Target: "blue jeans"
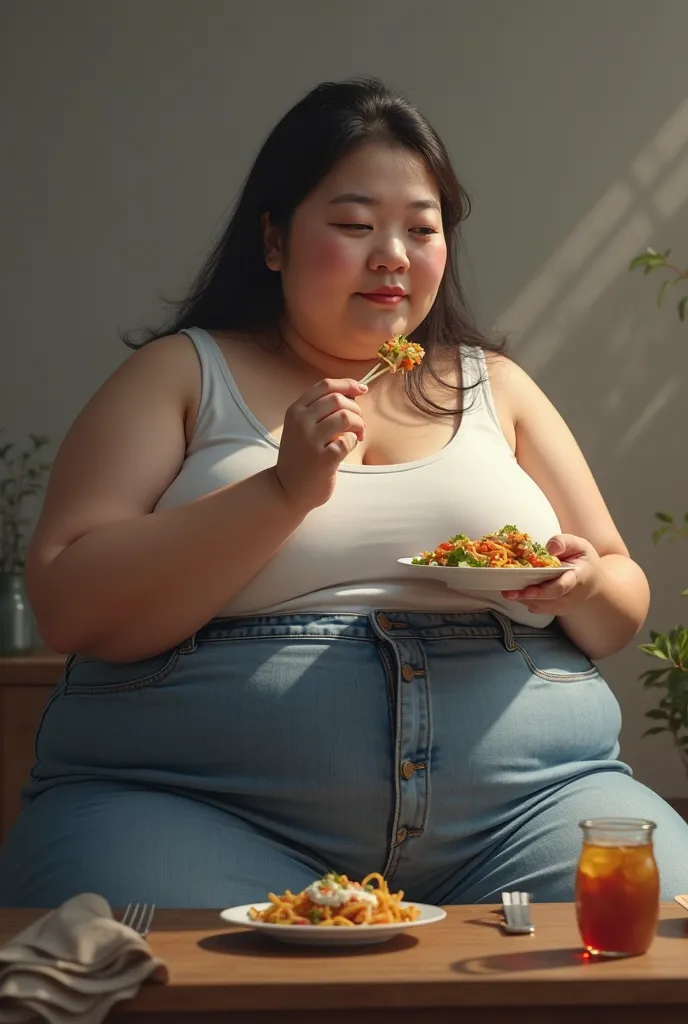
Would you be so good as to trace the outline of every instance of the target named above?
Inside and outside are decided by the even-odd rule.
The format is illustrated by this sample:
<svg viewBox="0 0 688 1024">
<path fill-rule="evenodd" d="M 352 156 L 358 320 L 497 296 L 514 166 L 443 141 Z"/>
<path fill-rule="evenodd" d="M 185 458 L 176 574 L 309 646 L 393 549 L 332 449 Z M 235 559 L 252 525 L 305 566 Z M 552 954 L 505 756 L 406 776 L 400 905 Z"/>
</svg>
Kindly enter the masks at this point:
<svg viewBox="0 0 688 1024">
<path fill-rule="evenodd" d="M 221 907 L 259 900 L 269 891 L 300 890 L 316 876 L 333 869 L 357 878 L 379 870 L 411 899 L 439 904 L 498 901 L 504 887 L 529 889 L 540 902 L 570 900 L 581 837 L 577 824 L 585 816 L 647 816 L 657 823 L 656 845 L 664 898 L 688 889 L 688 827 L 663 800 L 636 781 L 618 757 L 619 707 L 596 668 L 555 625 L 544 630 L 518 625 L 496 613 L 426 614 L 384 612 L 369 615 L 302 615 L 214 621 L 176 648 L 140 663 L 114 664 L 74 657 L 44 712 L 36 743 L 36 762 L 19 819 L 0 854 L 0 906 L 54 906 L 79 891 L 99 891 L 115 906 L 140 899 L 170 907 Z"/>
</svg>

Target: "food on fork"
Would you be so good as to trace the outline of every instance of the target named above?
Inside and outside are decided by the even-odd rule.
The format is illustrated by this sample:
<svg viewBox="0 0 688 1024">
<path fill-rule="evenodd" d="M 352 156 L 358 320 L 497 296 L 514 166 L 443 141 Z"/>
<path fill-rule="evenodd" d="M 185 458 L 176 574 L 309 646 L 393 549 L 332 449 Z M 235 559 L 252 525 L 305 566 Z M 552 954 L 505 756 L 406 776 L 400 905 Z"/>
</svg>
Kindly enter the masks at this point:
<svg viewBox="0 0 688 1024">
<path fill-rule="evenodd" d="M 349 926 L 392 924 L 417 920 L 420 915 L 416 907 L 411 905 L 402 906 L 403 891 L 391 893 L 386 882 L 380 874 L 375 872 L 368 875 L 360 882 L 351 882 L 346 875 L 328 873 L 297 894 L 287 890 L 281 895 L 269 893 L 270 906 L 263 910 L 251 907 L 248 913 L 252 921 L 280 925 Z"/>
<path fill-rule="evenodd" d="M 550 554 L 544 546 L 532 540 L 529 534 L 522 532 L 514 525 L 506 525 L 499 530 L 473 541 L 464 534 L 458 534 L 437 546 L 434 551 L 423 552 L 412 560 L 412 564 L 419 565 L 497 568 L 530 568 L 561 567 L 563 563 L 555 556 Z"/>
<path fill-rule="evenodd" d="M 378 348 L 378 357 L 381 361 L 364 376 L 360 383 L 368 384 L 373 380 L 387 372 L 408 372 L 420 364 L 424 356 L 424 350 L 419 344 L 409 341 L 402 333 L 394 336 L 391 340 L 384 343 Z"/>
</svg>

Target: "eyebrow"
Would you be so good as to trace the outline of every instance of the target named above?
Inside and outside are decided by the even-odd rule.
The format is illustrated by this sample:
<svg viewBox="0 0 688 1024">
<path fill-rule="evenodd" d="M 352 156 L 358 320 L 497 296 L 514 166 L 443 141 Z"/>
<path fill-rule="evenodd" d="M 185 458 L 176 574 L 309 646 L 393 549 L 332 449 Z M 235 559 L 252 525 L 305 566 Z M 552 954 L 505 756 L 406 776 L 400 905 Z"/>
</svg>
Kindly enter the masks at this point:
<svg viewBox="0 0 688 1024">
<path fill-rule="evenodd" d="M 328 205 L 356 204 L 372 206 L 380 206 L 380 201 L 366 195 L 357 193 L 344 193 L 333 198 Z M 429 210 L 434 210 L 441 213 L 440 204 L 434 199 L 430 198 L 426 198 L 408 203 L 408 209 Z"/>
</svg>

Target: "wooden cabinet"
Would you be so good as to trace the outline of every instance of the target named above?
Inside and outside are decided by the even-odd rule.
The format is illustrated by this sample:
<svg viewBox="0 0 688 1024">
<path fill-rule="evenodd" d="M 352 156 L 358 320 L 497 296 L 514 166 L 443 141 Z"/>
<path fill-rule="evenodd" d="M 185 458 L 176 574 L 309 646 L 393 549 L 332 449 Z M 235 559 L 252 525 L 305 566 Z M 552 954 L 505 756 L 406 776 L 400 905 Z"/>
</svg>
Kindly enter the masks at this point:
<svg viewBox="0 0 688 1024">
<path fill-rule="evenodd" d="M 64 668 L 66 657 L 47 651 L 26 656 L 0 657 L 0 842 L 6 835 L 20 810 L 20 791 L 27 780 L 34 761 L 34 739 L 42 711 Z"/>
</svg>

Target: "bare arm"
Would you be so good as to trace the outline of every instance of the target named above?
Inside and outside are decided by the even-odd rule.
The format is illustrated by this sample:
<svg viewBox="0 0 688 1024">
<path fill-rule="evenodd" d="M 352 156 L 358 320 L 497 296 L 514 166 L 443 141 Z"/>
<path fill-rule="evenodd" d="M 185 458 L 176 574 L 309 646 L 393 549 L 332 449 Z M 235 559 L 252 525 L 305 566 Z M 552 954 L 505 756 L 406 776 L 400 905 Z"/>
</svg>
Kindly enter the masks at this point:
<svg viewBox="0 0 688 1024">
<path fill-rule="evenodd" d="M 153 512 L 155 504 L 178 473 L 185 455 L 185 415 L 200 390 L 200 372 L 195 352 L 186 337 L 175 336 L 147 346 L 125 362 L 94 396 L 73 425 L 56 459 L 42 514 L 27 559 L 27 583 L 41 634 L 51 648 L 64 652 L 74 651 L 109 660 L 129 661 L 150 655 L 181 641 L 213 616 L 257 574 L 307 514 L 289 505 L 274 470 L 259 473 L 183 507 Z"/>
<path fill-rule="evenodd" d="M 621 649 L 632 640 L 644 623 L 649 608 L 649 587 L 643 571 L 632 559 L 614 523 L 580 448 L 562 417 L 540 389 L 522 369 L 507 360 L 498 357 L 491 361 L 491 378 L 500 414 L 505 413 L 514 424 L 517 461 L 540 487 L 553 505 L 563 532 L 589 541 L 601 558 L 599 587 L 596 594 L 573 611 L 558 615 L 561 625 L 574 642 L 592 658 L 603 658 Z"/>
</svg>

